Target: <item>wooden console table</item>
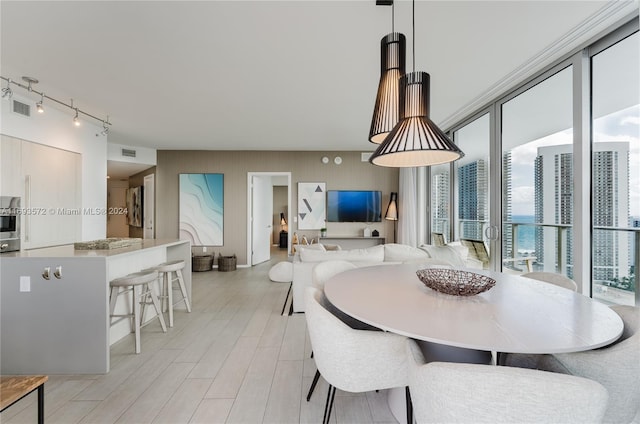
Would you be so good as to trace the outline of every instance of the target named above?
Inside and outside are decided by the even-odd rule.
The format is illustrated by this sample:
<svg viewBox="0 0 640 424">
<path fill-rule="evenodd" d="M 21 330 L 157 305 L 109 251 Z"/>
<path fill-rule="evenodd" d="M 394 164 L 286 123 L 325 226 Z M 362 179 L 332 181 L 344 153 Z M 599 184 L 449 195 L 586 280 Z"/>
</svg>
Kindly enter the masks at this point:
<svg viewBox="0 0 640 424">
<path fill-rule="evenodd" d="M 37 389 L 38 405 L 38 424 L 44 424 L 44 383 L 48 380 L 48 376 L 2 376 L 0 379 L 0 413 Z"/>
</svg>

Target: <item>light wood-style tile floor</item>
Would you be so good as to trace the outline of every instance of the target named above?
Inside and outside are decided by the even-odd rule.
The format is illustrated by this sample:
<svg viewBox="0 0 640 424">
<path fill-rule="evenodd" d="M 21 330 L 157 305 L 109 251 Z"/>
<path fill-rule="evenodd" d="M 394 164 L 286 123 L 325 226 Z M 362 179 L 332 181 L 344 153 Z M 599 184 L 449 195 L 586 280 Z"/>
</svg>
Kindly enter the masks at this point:
<svg viewBox="0 0 640 424">
<path fill-rule="evenodd" d="M 280 316 L 289 284 L 269 282 L 267 272 L 273 264 L 286 259 L 286 252 L 274 249 L 271 261 L 251 268 L 240 268 L 231 272 L 193 272 L 193 313 L 176 311 L 174 327 L 163 334 L 159 325 L 151 324 L 142 329 L 142 354 L 135 355 L 133 334 L 111 346 L 111 371 L 105 375 L 50 375 L 45 387 L 45 423 L 77 423 L 310 423 L 321 422 L 328 385 L 321 378 L 310 402 L 306 402 L 306 395 L 316 369 L 311 354 L 304 314 Z M 332 419 L 334 423 L 396 423 L 387 406 L 385 391 L 356 394 L 337 391 Z M 0 423 L 11 424 L 37 422 L 37 406 L 35 392 L 0 414 Z"/>
</svg>

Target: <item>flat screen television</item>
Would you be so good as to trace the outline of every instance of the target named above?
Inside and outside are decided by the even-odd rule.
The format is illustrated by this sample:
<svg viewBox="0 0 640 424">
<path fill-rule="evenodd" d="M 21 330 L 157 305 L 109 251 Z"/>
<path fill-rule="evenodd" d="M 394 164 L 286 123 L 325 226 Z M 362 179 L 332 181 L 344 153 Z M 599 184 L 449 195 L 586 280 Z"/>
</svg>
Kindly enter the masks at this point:
<svg viewBox="0 0 640 424">
<path fill-rule="evenodd" d="M 327 222 L 381 222 L 381 191 L 333 190 L 327 191 Z"/>
</svg>

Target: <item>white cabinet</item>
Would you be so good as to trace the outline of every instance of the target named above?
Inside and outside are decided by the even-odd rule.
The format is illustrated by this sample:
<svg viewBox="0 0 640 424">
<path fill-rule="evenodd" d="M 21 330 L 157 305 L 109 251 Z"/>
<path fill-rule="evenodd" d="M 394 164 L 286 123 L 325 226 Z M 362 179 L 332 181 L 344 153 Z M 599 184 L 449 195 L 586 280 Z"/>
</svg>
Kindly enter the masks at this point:
<svg viewBox="0 0 640 424">
<path fill-rule="evenodd" d="M 22 159 L 23 203 L 26 213 L 23 217 L 23 243 L 22 247 L 26 249 L 72 243 L 80 240 L 82 219 L 81 198 L 81 158 L 80 154 L 25 141 L 22 141 Z"/>
<path fill-rule="evenodd" d="M 0 195 L 4 196 L 21 197 L 23 188 L 21 166 L 21 152 L 22 140 L 2 135 L 0 139 Z"/>
</svg>

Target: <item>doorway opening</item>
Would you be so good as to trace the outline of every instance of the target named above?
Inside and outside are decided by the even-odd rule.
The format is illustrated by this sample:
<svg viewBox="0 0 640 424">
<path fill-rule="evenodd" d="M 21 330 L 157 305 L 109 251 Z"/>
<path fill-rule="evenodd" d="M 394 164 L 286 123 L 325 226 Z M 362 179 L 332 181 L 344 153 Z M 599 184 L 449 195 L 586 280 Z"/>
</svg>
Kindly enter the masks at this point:
<svg viewBox="0 0 640 424">
<path fill-rule="evenodd" d="M 247 214 L 247 261 L 251 266 L 271 260 L 271 249 L 275 245 L 289 253 L 291 240 L 288 236 L 288 228 L 291 218 L 290 210 L 291 194 L 291 172 L 248 172 L 247 203 L 248 207 Z"/>
</svg>

